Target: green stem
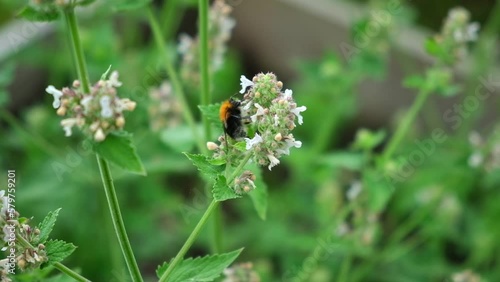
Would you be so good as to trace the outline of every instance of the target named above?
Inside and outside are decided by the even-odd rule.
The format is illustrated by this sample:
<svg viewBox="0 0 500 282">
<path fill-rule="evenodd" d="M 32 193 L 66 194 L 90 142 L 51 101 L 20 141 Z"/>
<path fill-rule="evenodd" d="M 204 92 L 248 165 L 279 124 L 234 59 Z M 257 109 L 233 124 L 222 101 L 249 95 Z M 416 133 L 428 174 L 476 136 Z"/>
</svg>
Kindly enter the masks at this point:
<svg viewBox="0 0 500 282">
<path fill-rule="evenodd" d="M 58 262 L 52 265 L 60 271 L 71 277 L 77 281 L 88 282 L 90 282 L 90 280 L 89 280 L 67 267 L 65 265 Z"/>
<path fill-rule="evenodd" d="M 167 269 L 160 278 L 158 282 L 167 281 L 168 277 L 172 272 L 177 265 L 183 258 L 198 236 L 202 228 L 210 216 L 213 211 L 220 203 L 214 199 L 212 201 L 200 220 L 197 224 L 184 244 L 173 260 L 169 265 Z"/>
<path fill-rule="evenodd" d="M 216 208 L 214 212 L 213 219 L 213 237 L 212 248 L 214 253 L 221 253 L 223 250 L 223 222 L 222 211 L 220 206 L 216 207 Z"/>
<path fill-rule="evenodd" d="M 90 82 L 87 69 L 84 55 L 83 50 L 81 44 L 77 22 L 73 6 L 64 11 L 65 18 L 67 26 L 68 27 L 72 45 L 71 45 L 74 58 L 75 58 L 77 71 L 84 93 L 90 93 Z"/>
<path fill-rule="evenodd" d="M 197 224 L 180 250 L 172 261 L 169 265 L 167 269 L 160 278 L 159 282 L 167 281 L 168 276 L 172 273 L 174 269 L 181 261 L 198 236 L 202 228 L 205 224 L 210 216 L 217 207 L 220 202 L 213 199 L 209 206 L 198 223 Z M 241 172 L 248 161 L 251 158 L 252 154 L 247 154 L 245 157 L 227 180 L 227 185 L 230 185 L 234 180 Z"/>
<path fill-rule="evenodd" d="M 161 19 L 163 20 L 161 28 L 162 33 L 167 41 L 171 40 L 175 32 L 178 28 L 181 19 L 184 14 L 185 10 L 185 5 L 178 0 L 170 0 L 165 2 L 162 8 L 161 15 Z"/>
<path fill-rule="evenodd" d="M 91 281 L 87 279 L 61 263 L 58 262 L 53 264 L 54 267 L 60 271 L 71 277 L 77 281 L 85 282 L 89 282 Z M 16 238 L 19 243 L 25 248 L 35 249 L 34 248 L 25 238 L 24 238 L 20 235 L 16 233 Z"/>
<path fill-rule="evenodd" d="M 425 103 L 431 92 L 423 90 L 421 90 L 418 95 L 407 114 L 399 125 L 396 131 L 390 140 L 388 144 L 382 154 L 382 160 L 384 163 L 390 159 L 393 155 L 396 149 L 399 145 L 415 120 L 419 112 Z"/>
<path fill-rule="evenodd" d="M 209 21 L 208 23 L 209 5 L 208 0 L 198 0 L 199 22 L 199 39 L 200 73 L 200 85 L 201 105 L 208 106 L 211 102 L 209 63 L 209 33 L 208 29 Z M 223 227 L 222 214 L 220 207 L 215 208 L 213 221 L 213 248 L 216 253 L 220 253 L 222 250 L 222 237 L 223 233 L 222 228 Z M 211 125 L 207 115 L 202 115 L 202 120 L 205 136 L 205 140 L 211 140 Z"/>
<path fill-rule="evenodd" d="M 203 141 L 200 137 L 196 125 L 195 120 L 187 102 L 186 96 L 183 90 L 181 82 L 174 68 L 172 60 L 168 55 L 167 50 L 161 30 L 159 24 L 154 15 L 151 6 L 147 10 L 149 23 L 152 29 L 154 38 L 158 49 L 162 56 L 162 58 L 165 63 L 165 67 L 173 87 L 177 98 L 183 110 L 184 118 L 190 127 L 195 140 L 196 140 L 197 145 L 200 152 L 205 153 L 208 151 Z"/>
<path fill-rule="evenodd" d="M 209 63 L 209 54 L 208 17 L 208 0 L 198 0 L 199 8 L 199 39 L 200 37 L 199 45 L 200 67 L 200 86 L 201 104 L 205 106 L 211 102 L 210 84 Z M 210 123 L 206 115 L 203 115 L 202 119 L 203 121 L 205 136 L 205 140 L 211 140 L 211 128 Z"/>
<path fill-rule="evenodd" d="M 349 281 L 348 278 L 349 271 L 351 267 L 352 263 L 352 257 L 349 253 L 344 259 L 344 261 L 342 262 L 340 270 L 338 280 L 336 281 L 340 282 Z"/>
<path fill-rule="evenodd" d="M 132 281 L 143 281 L 128 238 L 125 227 L 120 210 L 118 200 L 107 161 L 98 155 L 96 155 L 104 187 L 105 192 L 113 223 L 123 255 L 132 279 Z"/>
</svg>

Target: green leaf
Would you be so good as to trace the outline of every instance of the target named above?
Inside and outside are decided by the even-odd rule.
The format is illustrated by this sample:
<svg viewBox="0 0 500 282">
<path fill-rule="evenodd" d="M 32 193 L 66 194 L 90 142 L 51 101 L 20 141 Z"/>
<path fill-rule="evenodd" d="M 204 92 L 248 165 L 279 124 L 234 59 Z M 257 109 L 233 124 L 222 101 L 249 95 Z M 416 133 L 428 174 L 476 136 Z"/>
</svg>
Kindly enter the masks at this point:
<svg viewBox="0 0 500 282">
<path fill-rule="evenodd" d="M 193 148 L 195 144 L 195 140 L 190 127 L 186 125 L 181 125 L 173 127 L 169 127 L 161 132 L 160 137 L 161 141 L 176 151 L 189 151 Z"/>
<path fill-rule="evenodd" d="M 119 133 L 112 133 L 108 135 L 104 141 L 95 143 L 94 149 L 96 153 L 115 165 L 130 172 L 135 173 L 142 175 L 146 175 L 146 172 L 142 163 L 139 157 L 136 152 L 136 149 L 132 142 L 132 135 L 124 132 Z"/>
<path fill-rule="evenodd" d="M 31 6 L 27 6 L 17 15 L 30 21 L 43 21 L 41 22 L 49 21 L 53 21 L 59 18 L 59 12 L 55 6 L 53 5 L 44 5 L 40 8 L 36 8 Z"/>
<path fill-rule="evenodd" d="M 241 196 L 228 186 L 226 178 L 222 175 L 220 175 L 216 180 L 214 185 L 212 191 L 213 196 L 216 201 L 224 201 L 229 199 L 240 198 Z"/>
<path fill-rule="evenodd" d="M 65 241 L 57 240 L 49 240 L 44 244 L 48 258 L 48 261 L 42 266 L 44 267 L 52 265 L 57 262 L 59 262 L 63 260 L 70 255 L 71 255 L 76 248 L 73 244 L 64 242 Z"/>
<path fill-rule="evenodd" d="M 246 142 L 244 141 L 241 141 L 234 143 L 232 146 L 236 148 L 238 150 L 242 152 L 246 152 L 247 151 L 246 146 Z"/>
<path fill-rule="evenodd" d="M 358 149 L 365 150 L 369 151 L 372 150 L 382 143 L 386 136 L 385 130 L 381 130 L 374 132 L 368 129 L 362 128 L 356 133 L 356 138 L 354 143 L 353 144 L 353 148 Z"/>
<path fill-rule="evenodd" d="M 37 242 L 35 243 L 44 243 L 48 238 L 54 226 L 57 219 L 57 217 L 61 208 L 58 209 L 52 212 L 49 212 L 42 222 L 38 225 L 38 229 L 40 230 L 39 238 Z"/>
<path fill-rule="evenodd" d="M 251 170 L 256 177 L 256 180 L 254 181 L 255 189 L 248 193 L 252 201 L 254 207 L 258 215 L 262 220 L 266 219 L 267 210 L 268 202 L 268 191 L 266 183 L 263 180 L 262 172 L 260 168 L 254 164 L 249 166 L 249 170 Z"/>
<path fill-rule="evenodd" d="M 217 166 L 223 165 L 227 163 L 225 159 L 221 158 L 209 158 L 208 161 L 211 164 Z"/>
<path fill-rule="evenodd" d="M 221 121 L 219 116 L 219 112 L 221 105 L 221 103 L 214 103 L 216 104 L 204 105 L 199 105 L 198 107 L 202 113 L 202 115 L 206 117 L 210 123 L 217 126 L 221 126 Z"/>
<path fill-rule="evenodd" d="M 215 179 L 219 177 L 219 175 L 223 172 L 224 168 L 223 166 L 218 165 L 214 165 L 210 163 L 211 158 L 201 154 L 196 154 L 184 153 L 189 160 L 196 166 L 201 173 L 211 179 Z"/>
<path fill-rule="evenodd" d="M 436 42 L 437 41 L 433 38 L 430 38 L 426 40 L 424 44 L 425 50 L 426 50 L 428 54 L 438 57 L 439 56 L 442 54 L 442 48 L 440 44 Z"/>
<path fill-rule="evenodd" d="M 412 75 L 407 77 L 406 77 L 403 82 L 403 86 L 407 87 L 405 88 L 416 89 L 421 89 L 425 84 L 425 79 L 420 75 Z"/>
<path fill-rule="evenodd" d="M 437 93 L 445 97 L 451 97 L 457 95 L 462 89 L 463 88 L 459 85 L 449 85 L 437 90 Z"/>
<path fill-rule="evenodd" d="M 172 272 L 168 279 L 169 282 L 203 281 L 212 281 L 220 276 L 223 270 L 227 268 L 239 255 L 243 249 L 239 249 L 228 253 L 195 258 L 189 258 L 180 262 Z M 163 265 L 159 266 L 156 272 L 158 277 L 161 277 L 167 269 L 169 265 L 168 263 L 164 263 Z"/>
<path fill-rule="evenodd" d="M 101 76 L 101 80 L 106 80 L 111 69 L 112 65 L 110 65 L 106 71 Z"/>
</svg>

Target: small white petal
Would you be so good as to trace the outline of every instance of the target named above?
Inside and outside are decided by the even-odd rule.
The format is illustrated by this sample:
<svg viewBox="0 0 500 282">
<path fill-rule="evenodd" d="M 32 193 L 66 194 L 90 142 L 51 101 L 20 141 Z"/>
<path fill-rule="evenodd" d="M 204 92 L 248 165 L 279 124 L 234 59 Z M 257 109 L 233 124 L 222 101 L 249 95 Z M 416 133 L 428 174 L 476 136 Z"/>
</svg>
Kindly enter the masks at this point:
<svg viewBox="0 0 500 282">
<path fill-rule="evenodd" d="M 292 90 L 288 89 L 286 89 L 284 93 L 284 99 L 289 100 L 291 100 L 293 92 Z"/>
<path fill-rule="evenodd" d="M 231 30 L 236 26 L 236 22 L 234 19 L 230 18 L 224 18 L 220 27 L 221 31 L 220 31 L 223 35 L 223 33 L 227 33 L 230 35 Z"/>
<path fill-rule="evenodd" d="M 463 31 L 458 29 L 453 32 L 453 37 L 456 42 L 460 43 L 464 41 L 465 41 L 465 37 L 463 32 L 461 32 Z"/>
<path fill-rule="evenodd" d="M 246 150 L 250 150 L 254 146 L 262 142 L 263 141 L 262 137 L 258 134 L 256 133 L 254 137 L 255 138 L 249 139 L 251 138 L 245 138 L 246 146 Z"/>
<path fill-rule="evenodd" d="M 476 41 L 478 37 L 478 33 L 480 28 L 480 24 L 476 22 L 472 22 L 474 23 L 471 23 L 467 26 L 466 31 L 467 40 L 472 41 Z"/>
<path fill-rule="evenodd" d="M 191 45 L 192 47 L 193 41 L 189 35 L 185 34 L 181 34 L 179 37 L 179 43 L 177 47 L 177 51 L 181 54 L 185 54 L 189 52 Z"/>
<path fill-rule="evenodd" d="M 53 103 L 53 107 L 57 109 L 58 108 L 60 107 L 60 100 L 63 95 L 62 91 L 59 90 L 54 87 L 55 86 L 50 85 L 46 88 L 46 92 L 53 96 L 54 99 Z"/>
<path fill-rule="evenodd" d="M 291 147 L 300 148 L 302 146 L 302 142 L 297 140 L 286 140 L 287 144 L 291 145 L 289 146 Z"/>
<path fill-rule="evenodd" d="M 68 137 L 72 135 L 72 127 L 77 124 L 78 120 L 77 118 L 69 118 L 61 121 L 61 127 L 62 125 L 65 132 L 65 136 Z"/>
<path fill-rule="evenodd" d="M 93 99 L 93 97 L 91 96 L 85 96 L 80 102 L 80 103 L 83 107 L 84 109 L 84 113 L 88 113 L 89 109 L 89 105 L 90 103 Z"/>
<path fill-rule="evenodd" d="M 242 94 L 246 91 L 247 87 L 250 87 L 254 85 L 254 84 L 251 80 L 247 79 L 244 75 L 241 75 L 240 80 L 240 84 L 242 88 L 240 91 L 240 94 Z"/>
<path fill-rule="evenodd" d="M 255 114 L 250 117 L 253 123 L 255 123 L 257 119 L 258 116 L 266 114 L 265 113 L 265 111 L 263 107 L 257 103 L 254 103 L 254 105 L 257 109 L 257 110 L 256 114 Z"/>
<path fill-rule="evenodd" d="M 469 157 L 468 162 L 469 166 L 473 168 L 476 168 L 480 166 L 483 162 L 483 157 L 480 152 L 476 152 Z"/>
<path fill-rule="evenodd" d="M 248 102 L 246 104 L 245 102 L 242 108 L 244 111 L 248 111 L 250 108 L 252 104 Z"/>
<path fill-rule="evenodd" d="M 301 125 L 303 122 L 303 118 L 300 113 L 305 111 L 307 108 L 305 106 L 301 106 L 291 110 L 291 112 L 297 116 L 299 125 Z"/>
<path fill-rule="evenodd" d="M 362 185 L 360 181 L 356 181 L 352 183 L 346 194 L 347 199 L 351 201 L 353 200 L 361 193 L 362 189 Z"/>
<path fill-rule="evenodd" d="M 104 96 L 100 98 L 101 112 L 101 116 L 105 118 L 109 118 L 112 117 L 113 113 L 113 111 L 110 106 L 110 101 L 111 101 L 109 96 Z"/>
<path fill-rule="evenodd" d="M 109 80 L 108 81 L 108 86 L 113 87 L 118 87 L 122 86 L 122 81 L 121 83 L 118 79 L 119 75 L 118 71 L 113 71 L 110 76 Z"/>
<path fill-rule="evenodd" d="M 268 167 L 269 170 L 271 170 L 271 168 L 279 164 L 281 162 L 273 155 L 269 154 L 268 156 L 267 154 L 268 160 L 269 158 L 270 163 Z"/>
<path fill-rule="evenodd" d="M 65 136 L 68 137 L 72 135 L 72 131 L 71 127 L 65 127 L 63 128 L 65 132 Z"/>
</svg>

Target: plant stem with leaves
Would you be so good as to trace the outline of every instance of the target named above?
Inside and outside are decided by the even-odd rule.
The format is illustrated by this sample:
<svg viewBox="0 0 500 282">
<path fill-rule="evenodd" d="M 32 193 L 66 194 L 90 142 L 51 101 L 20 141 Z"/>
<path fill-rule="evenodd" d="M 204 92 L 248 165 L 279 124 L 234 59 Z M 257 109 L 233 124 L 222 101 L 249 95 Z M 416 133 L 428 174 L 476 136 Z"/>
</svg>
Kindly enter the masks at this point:
<svg viewBox="0 0 500 282">
<path fill-rule="evenodd" d="M 98 155 L 96 155 L 103 184 L 114 227 L 121 249 L 130 274 L 132 281 L 143 281 L 128 238 L 120 210 L 116 193 L 107 161 Z M 83 51 L 80 40 L 77 22 L 73 7 L 69 7 L 64 12 L 65 17 L 71 40 L 71 46 L 74 56 L 79 79 L 80 79 L 83 90 L 86 93 L 90 93 L 90 84 Z"/>
<path fill-rule="evenodd" d="M 159 282 L 167 281 L 167 279 L 172 272 L 175 268 L 181 261 L 198 236 L 202 228 L 205 224 L 213 212 L 218 206 L 220 202 L 214 199 L 213 199 L 205 212 L 191 233 L 186 241 L 161 277 L 160 276 Z M 245 166 L 252 156 L 249 152 L 233 172 L 227 179 L 227 184 L 228 186 L 234 181 L 237 176 L 241 174 Z"/>
</svg>

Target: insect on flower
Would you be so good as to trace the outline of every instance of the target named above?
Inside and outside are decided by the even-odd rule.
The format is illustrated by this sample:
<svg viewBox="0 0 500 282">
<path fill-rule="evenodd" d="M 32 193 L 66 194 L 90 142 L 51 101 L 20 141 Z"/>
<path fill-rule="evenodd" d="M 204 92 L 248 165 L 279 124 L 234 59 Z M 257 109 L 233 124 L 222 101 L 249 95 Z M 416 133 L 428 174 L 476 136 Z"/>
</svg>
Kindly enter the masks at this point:
<svg viewBox="0 0 500 282">
<path fill-rule="evenodd" d="M 229 135 L 233 139 L 237 140 L 247 136 L 246 132 L 243 125 L 243 121 L 244 117 L 242 117 L 240 106 L 241 102 L 232 98 L 222 103 L 219 113 L 220 119 L 223 123 L 223 127 L 225 134 Z"/>
</svg>

